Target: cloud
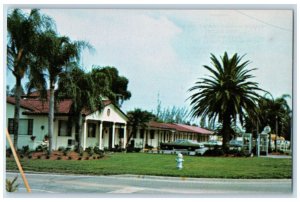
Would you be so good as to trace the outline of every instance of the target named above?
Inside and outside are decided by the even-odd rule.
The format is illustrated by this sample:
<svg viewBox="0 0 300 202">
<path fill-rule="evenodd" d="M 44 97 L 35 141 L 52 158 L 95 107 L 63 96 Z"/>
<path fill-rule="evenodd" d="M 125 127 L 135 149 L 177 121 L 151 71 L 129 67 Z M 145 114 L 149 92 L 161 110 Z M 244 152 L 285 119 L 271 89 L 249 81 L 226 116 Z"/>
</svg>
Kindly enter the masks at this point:
<svg viewBox="0 0 300 202">
<path fill-rule="evenodd" d="M 287 30 L 292 30 L 292 12 L 285 10 L 254 11 L 250 10 L 239 11 L 234 10 L 136 10 L 76 9 L 47 9 L 41 11 L 48 14 L 56 20 L 58 31 L 76 40 L 87 40 L 97 49 L 95 54 L 84 52 L 83 63 L 88 69 L 94 64 L 103 66 L 108 65 L 117 67 L 120 73 L 129 79 L 129 89 L 132 93 L 132 98 L 124 104 L 124 109 L 128 110 L 138 107 L 150 110 L 156 107 L 157 94 L 159 93 L 164 106 L 178 105 L 176 106 L 188 105 L 185 101 L 188 96 L 187 89 L 191 87 L 197 78 L 205 76 L 206 72 L 202 66 L 210 64 L 210 52 L 220 57 L 226 50 L 230 55 L 236 52 L 241 55 L 246 54 L 245 59 L 251 61 L 250 68 L 259 68 L 255 73 L 257 80 L 263 88 L 278 96 L 292 91 L 291 81 L 292 63 L 292 32 Z"/>
</svg>

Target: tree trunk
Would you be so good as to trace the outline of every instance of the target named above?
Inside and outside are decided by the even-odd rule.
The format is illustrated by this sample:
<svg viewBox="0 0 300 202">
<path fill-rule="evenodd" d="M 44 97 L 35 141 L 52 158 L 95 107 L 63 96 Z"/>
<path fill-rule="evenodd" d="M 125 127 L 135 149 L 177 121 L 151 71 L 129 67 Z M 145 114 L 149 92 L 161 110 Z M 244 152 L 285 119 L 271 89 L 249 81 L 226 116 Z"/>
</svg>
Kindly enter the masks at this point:
<svg viewBox="0 0 300 202">
<path fill-rule="evenodd" d="M 55 101 L 54 94 L 54 85 L 55 87 L 54 81 L 50 81 L 50 89 L 49 106 L 48 123 L 48 129 L 49 145 L 49 152 L 50 154 L 53 148 L 53 139 L 54 123 L 54 99 Z"/>
<path fill-rule="evenodd" d="M 18 76 L 16 76 L 16 80 L 15 97 L 15 103 L 14 120 L 14 134 L 13 143 L 16 150 L 18 149 L 18 132 L 19 124 L 20 112 L 20 108 L 21 90 L 21 78 Z"/>
<path fill-rule="evenodd" d="M 75 124 L 77 124 L 78 132 L 78 146 L 77 151 L 78 153 L 81 152 L 81 148 L 82 136 L 82 117 L 81 112 L 78 116 L 78 122 Z"/>
<path fill-rule="evenodd" d="M 228 144 L 230 139 L 231 133 L 230 120 L 230 116 L 225 115 L 223 118 L 222 125 L 222 130 L 221 130 L 223 138 L 222 147 L 223 151 L 226 152 L 227 152 L 229 148 Z"/>
</svg>

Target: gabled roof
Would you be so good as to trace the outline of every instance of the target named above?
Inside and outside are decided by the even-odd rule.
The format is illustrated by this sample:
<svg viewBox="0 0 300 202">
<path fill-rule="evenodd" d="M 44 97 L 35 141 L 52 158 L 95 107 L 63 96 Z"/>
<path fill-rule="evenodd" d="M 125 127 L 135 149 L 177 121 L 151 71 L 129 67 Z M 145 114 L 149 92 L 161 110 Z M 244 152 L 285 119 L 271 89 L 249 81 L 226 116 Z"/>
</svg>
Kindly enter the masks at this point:
<svg viewBox="0 0 300 202">
<path fill-rule="evenodd" d="M 171 130 L 181 132 L 199 133 L 202 134 L 209 134 L 207 135 L 213 134 L 213 132 L 196 126 L 191 126 L 182 124 L 164 123 L 163 123 L 151 121 L 148 123 L 148 127 L 158 129 L 167 130 Z"/>
<path fill-rule="evenodd" d="M 48 99 L 42 100 L 39 97 L 37 92 L 34 92 L 27 96 L 22 96 L 21 100 L 20 101 L 20 106 L 30 111 L 23 112 L 25 113 L 23 114 L 32 115 L 45 115 L 49 113 L 49 103 Z M 66 115 L 70 114 L 71 104 L 72 106 L 72 100 L 70 99 L 66 99 L 59 102 L 56 107 L 55 112 L 56 115 Z M 15 105 L 15 97 L 8 96 L 7 99 L 7 103 L 9 103 Z M 93 111 L 83 109 L 82 112 L 83 115 L 87 115 L 93 113 Z M 113 103 L 109 100 L 104 100 L 103 102 L 104 106 L 106 106 L 111 104 Z M 124 114 L 118 107 L 117 108 Z M 47 91 L 48 96 L 49 98 L 49 94 Z"/>
</svg>

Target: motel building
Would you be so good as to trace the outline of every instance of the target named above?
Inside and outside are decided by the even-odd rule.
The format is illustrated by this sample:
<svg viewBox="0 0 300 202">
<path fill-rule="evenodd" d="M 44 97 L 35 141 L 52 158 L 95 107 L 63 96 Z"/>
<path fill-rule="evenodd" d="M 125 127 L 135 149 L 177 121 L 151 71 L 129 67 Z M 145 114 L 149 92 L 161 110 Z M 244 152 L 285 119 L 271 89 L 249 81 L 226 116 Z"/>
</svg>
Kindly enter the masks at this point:
<svg viewBox="0 0 300 202">
<path fill-rule="evenodd" d="M 103 100 L 103 110 L 90 111 L 82 110 L 83 118 L 81 140 L 81 146 L 85 149 L 88 147 L 99 147 L 99 149 L 112 149 L 116 147 L 124 148 L 128 145 L 138 148 L 144 148 L 148 146 L 155 148 L 159 147 L 161 142 L 170 142 L 179 139 L 186 139 L 195 140 L 199 142 L 207 141 L 213 136 L 213 132 L 198 127 L 179 124 L 149 122 L 146 127 L 138 129 L 136 134 L 132 134 L 132 128 L 129 124 L 127 115 L 117 106 L 108 100 Z M 41 101 L 35 92 L 27 96 L 22 98 L 20 102 L 20 117 L 19 126 L 18 149 L 28 145 L 31 151 L 43 143 L 48 133 L 48 119 L 49 103 Z M 72 100 L 64 100 L 59 102 L 55 110 L 54 121 L 54 133 L 52 139 L 52 149 L 56 150 L 61 147 L 66 148 L 68 147 L 73 149 L 76 144 L 75 131 L 75 127 L 68 122 L 68 117 L 71 116 L 70 111 Z M 6 125 L 12 140 L 14 131 L 14 116 L 15 98 L 8 96 L 6 102 Z M 9 147 L 8 142 L 6 142 L 6 147 Z"/>
</svg>

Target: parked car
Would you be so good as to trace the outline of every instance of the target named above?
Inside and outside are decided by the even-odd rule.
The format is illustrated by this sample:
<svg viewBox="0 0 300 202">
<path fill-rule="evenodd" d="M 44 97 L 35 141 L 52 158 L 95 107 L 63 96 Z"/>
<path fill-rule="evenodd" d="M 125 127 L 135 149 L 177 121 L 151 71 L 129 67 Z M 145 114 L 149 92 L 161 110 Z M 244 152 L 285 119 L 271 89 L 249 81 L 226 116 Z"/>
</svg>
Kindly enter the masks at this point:
<svg viewBox="0 0 300 202">
<path fill-rule="evenodd" d="M 204 146 L 205 145 L 200 143 L 200 148 L 199 149 L 195 149 L 195 150 L 196 155 L 200 155 L 199 154 L 202 156 L 208 149 L 209 151 L 209 148 Z"/>
<path fill-rule="evenodd" d="M 178 139 L 172 142 L 164 143 L 162 143 L 160 144 L 160 148 L 164 150 L 177 149 L 186 149 L 190 151 L 195 151 L 195 150 L 203 148 L 205 146 L 201 143 L 199 143 L 197 142 L 192 140 L 182 139 Z"/>
<path fill-rule="evenodd" d="M 243 147 L 243 141 L 234 139 L 229 141 L 229 146 L 234 147 Z"/>
<path fill-rule="evenodd" d="M 222 146 L 222 142 L 220 141 L 214 140 L 210 140 L 206 142 L 203 142 L 204 146 L 208 147 L 221 146 Z"/>
</svg>

